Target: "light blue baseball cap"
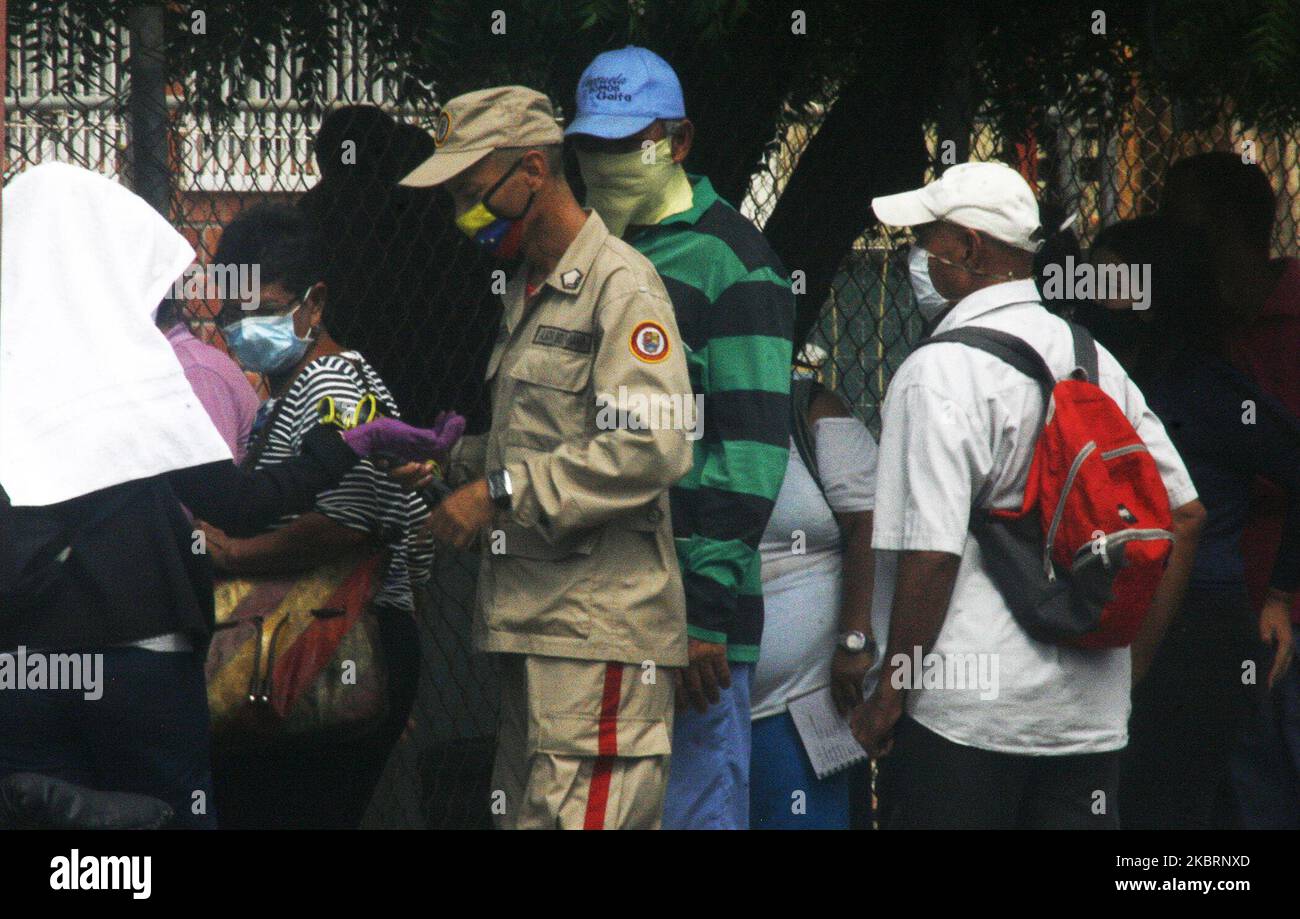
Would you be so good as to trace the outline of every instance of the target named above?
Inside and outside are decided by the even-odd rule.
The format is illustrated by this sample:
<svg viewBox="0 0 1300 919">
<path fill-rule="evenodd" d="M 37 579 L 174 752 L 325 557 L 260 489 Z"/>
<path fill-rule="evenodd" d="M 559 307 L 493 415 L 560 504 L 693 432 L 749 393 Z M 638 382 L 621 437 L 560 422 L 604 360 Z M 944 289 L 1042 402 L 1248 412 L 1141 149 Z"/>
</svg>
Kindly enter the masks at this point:
<svg viewBox="0 0 1300 919">
<path fill-rule="evenodd" d="M 686 117 L 681 86 L 673 69 L 663 58 L 643 47 L 629 46 L 599 54 L 585 70 L 579 80 L 576 96 L 576 115 L 564 135 L 585 134 L 607 139 L 620 139 L 633 135 L 658 119 L 678 119 Z"/>
</svg>

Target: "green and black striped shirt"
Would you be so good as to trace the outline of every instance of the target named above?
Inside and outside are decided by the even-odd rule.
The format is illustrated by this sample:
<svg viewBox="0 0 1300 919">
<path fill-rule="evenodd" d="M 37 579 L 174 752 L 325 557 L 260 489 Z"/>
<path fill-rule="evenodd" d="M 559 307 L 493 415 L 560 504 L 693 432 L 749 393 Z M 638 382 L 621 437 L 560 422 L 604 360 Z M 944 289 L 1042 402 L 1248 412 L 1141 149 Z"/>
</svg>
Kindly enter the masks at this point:
<svg viewBox="0 0 1300 919">
<path fill-rule="evenodd" d="M 653 263 L 668 290 L 685 345 L 693 392 L 703 397 L 702 436 L 694 442 L 694 468 L 670 492 L 674 534 L 685 589 L 690 637 L 726 644 L 730 661 L 756 662 L 763 625 L 763 601 L 758 547 L 786 472 L 789 442 L 789 401 L 794 302 L 787 273 L 761 232 L 718 195 L 707 178 L 692 176 L 693 207 L 655 225 L 634 230 L 626 240 Z"/>
</svg>

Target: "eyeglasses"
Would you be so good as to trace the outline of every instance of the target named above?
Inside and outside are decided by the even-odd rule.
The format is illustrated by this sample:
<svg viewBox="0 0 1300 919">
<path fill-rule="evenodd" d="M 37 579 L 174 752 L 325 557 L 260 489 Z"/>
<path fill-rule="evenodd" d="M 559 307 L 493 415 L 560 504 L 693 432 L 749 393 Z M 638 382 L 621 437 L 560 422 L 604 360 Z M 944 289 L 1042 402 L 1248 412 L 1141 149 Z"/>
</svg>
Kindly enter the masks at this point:
<svg viewBox="0 0 1300 919">
<path fill-rule="evenodd" d="M 515 174 L 522 162 L 523 156 L 521 155 L 500 178 L 495 181 L 483 195 L 480 200 L 483 205 L 494 214 L 489 201 L 511 177 Z"/>
<path fill-rule="evenodd" d="M 227 300 L 223 305 L 223 314 L 244 317 L 252 315 L 279 316 L 291 311 L 304 303 L 312 291 L 310 287 L 302 293 L 282 303 L 260 299 L 256 309 L 246 309 L 244 302 L 236 300 Z"/>
</svg>

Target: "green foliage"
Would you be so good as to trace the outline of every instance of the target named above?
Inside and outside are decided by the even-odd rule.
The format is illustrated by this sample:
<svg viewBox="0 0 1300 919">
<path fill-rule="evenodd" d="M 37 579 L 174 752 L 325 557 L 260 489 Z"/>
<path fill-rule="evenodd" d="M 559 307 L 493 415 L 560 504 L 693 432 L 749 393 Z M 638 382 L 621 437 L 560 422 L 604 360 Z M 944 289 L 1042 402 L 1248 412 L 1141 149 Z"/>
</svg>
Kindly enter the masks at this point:
<svg viewBox="0 0 1300 919">
<path fill-rule="evenodd" d="M 1152 85 L 1176 98 L 1195 121 L 1207 121 L 1228 105 L 1247 126 L 1284 127 L 1300 122 L 1300 0 L 1152 0 L 1144 72 Z"/>
<path fill-rule="evenodd" d="M 166 57 L 171 76 L 198 111 L 219 113 L 229 108 L 228 87 L 263 78 L 287 56 L 298 62 L 291 95 L 308 108 L 327 106 L 322 79 L 345 45 L 361 43 L 376 75 L 392 79 L 402 102 L 421 104 L 494 83 L 519 82 L 545 90 L 562 109 L 570 106 L 578 74 L 597 52 L 632 42 L 647 45 L 667 57 L 683 76 L 693 110 L 703 109 L 732 130 L 726 119 L 780 118 L 786 104 L 797 112 L 864 67 L 879 77 L 883 91 L 920 56 L 934 65 L 920 92 L 936 104 L 955 54 L 971 56 L 971 97 L 1011 136 L 1020 136 L 1052 108 L 1101 127 L 1116 116 L 1133 90 L 1135 76 L 1180 100 L 1180 110 L 1211 118 L 1228 99 L 1246 122 L 1275 126 L 1300 122 L 1300 0 L 1147 0 L 1103 7 L 1094 0 L 806 0 L 797 4 L 773 0 L 426 0 L 207 0 L 166 5 Z M 125 27 L 130 0 L 8 0 L 11 40 L 74 63 L 72 75 L 93 75 L 113 46 L 100 37 L 106 29 Z M 807 34 L 792 35 L 790 17 L 795 6 L 807 16 Z M 207 32 L 198 35 L 191 29 L 195 9 L 204 11 Z M 1104 35 L 1092 29 L 1098 7 L 1108 16 Z"/>
<path fill-rule="evenodd" d="M 55 93 L 71 94 L 76 83 L 93 83 L 93 77 L 111 57 L 113 45 L 104 33 L 116 27 L 125 27 L 130 0 L 67 0 L 59 5 L 58 12 L 52 11 L 50 3 L 39 0 L 8 0 L 8 39 L 11 45 L 22 48 L 36 59 L 56 59 L 67 64 L 57 75 L 63 79 L 52 87 Z"/>
<path fill-rule="evenodd" d="M 993 119 L 1008 137 L 1022 137 L 1053 108 L 1062 116 L 1101 129 L 1111 126 L 1131 95 L 1137 64 L 1127 53 L 1139 40 L 1140 11 L 1131 6 L 1106 5 L 1103 33 L 1099 33 L 1095 13 L 1102 5 L 1093 0 L 1059 0 L 1050 4 L 1031 0 L 1013 0 L 1001 3 L 980 3 L 975 52 L 977 80 L 975 95 L 984 104 L 983 113 Z"/>
</svg>

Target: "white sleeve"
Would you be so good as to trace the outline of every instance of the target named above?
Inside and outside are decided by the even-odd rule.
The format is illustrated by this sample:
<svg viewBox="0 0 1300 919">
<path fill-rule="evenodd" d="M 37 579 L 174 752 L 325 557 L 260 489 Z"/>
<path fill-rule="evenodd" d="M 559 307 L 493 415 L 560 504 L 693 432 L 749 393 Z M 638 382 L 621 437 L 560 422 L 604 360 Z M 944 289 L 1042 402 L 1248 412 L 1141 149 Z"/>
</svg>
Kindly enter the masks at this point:
<svg viewBox="0 0 1300 919">
<path fill-rule="evenodd" d="M 900 386 L 897 378 L 887 395 L 883 417 L 872 540 L 873 548 L 900 551 L 939 551 L 960 555 L 965 545 L 973 496 L 979 494 L 992 470 L 993 457 L 983 425 L 974 422 L 963 407 L 928 385 L 910 381 Z"/>
<path fill-rule="evenodd" d="M 837 513 L 854 513 L 872 510 L 874 506 L 878 457 L 878 448 L 866 426 L 855 417 L 823 417 L 814 426 L 818 470 L 830 508 Z"/>
</svg>

